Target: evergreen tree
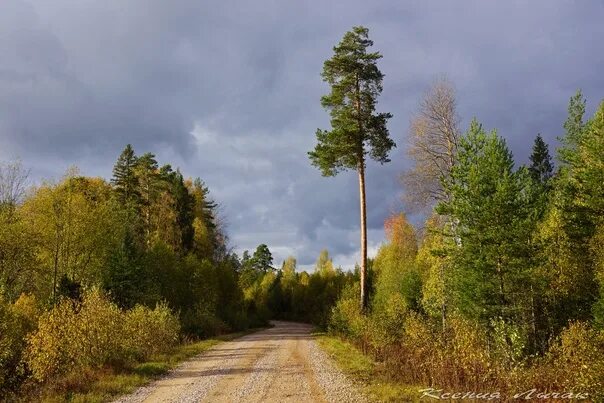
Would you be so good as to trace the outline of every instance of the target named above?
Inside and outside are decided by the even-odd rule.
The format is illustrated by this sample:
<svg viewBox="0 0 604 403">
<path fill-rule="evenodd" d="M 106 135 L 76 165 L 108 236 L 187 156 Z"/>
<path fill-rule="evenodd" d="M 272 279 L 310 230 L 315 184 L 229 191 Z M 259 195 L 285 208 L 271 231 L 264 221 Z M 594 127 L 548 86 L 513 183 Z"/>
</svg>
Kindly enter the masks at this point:
<svg viewBox="0 0 604 403">
<path fill-rule="evenodd" d="M 120 155 L 113 169 L 113 177 L 111 181 L 120 201 L 121 202 L 127 205 L 138 203 L 140 196 L 138 192 L 138 180 L 135 171 L 138 160 L 131 145 L 129 143 Z"/>
<path fill-rule="evenodd" d="M 203 258 L 213 258 L 219 246 L 219 242 L 215 215 L 216 213 L 217 205 L 210 197 L 208 188 L 201 179 L 197 178 L 192 184 L 190 192 L 193 197 L 193 214 L 194 218 L 193 225 L 195 233 L 194 236 L 194 248 L 197 254 Z"/>
<path fill-rule="evenodd" d="M 555 177 L 543 218 L 538 224 L 535 234 L 536 254 L 534 263 L 544 281 L 543 294 L 544 340 L 556 334 L 572 320 L 590 320 L 597 309 L 593 305 L 598 298 L 597 269 L 597 254 L 593 254 L 597 238 L 598 225 L 604 212 L 601 201 L 604 196 L 603 189 L 604 178 L 602 174 L 603 155 L 602 146 L 603 131 L 596 128 L 597 117 L 586 123 L 584 122 L 585 100 L 579 90 L 569 101 L 568 117 L 564 125 L 565 135 L 559 139 L 562 145 L 557 151 L 561 165 Z"/>
<path fill-rule="evenodd" d="M 147 291 L 145 286 L 146 278 L 144 274 L 144 268 L 140 261 L 140 258 L 132 235 L 128 232 L 124 239 L 123 244 L 110 255 L 106 269 L 102 274 L 102 280 L 103 288 L 109 292 L 115 302 L 123 307 L 130 308 L 136 304 L 144 301 Z"/>
<path fill-rule="evenodd" d="M 593 117 L 584 126 L 578 135 L 575 148 L 566 152 L 570 162 L 568 169 L 568 181 L 574 193 L 569 198 L 571 209 L 575 213 L 573 219 L 580 222 L 581 227 L 572 226 L 580 231 L 574 232 L 578 236 L 578 245 L 576 251 L 583 264 L 591 269 L 587 273 L 588 279 L 599 282 L 599 293 L 593 288 L 586 286 L 582 289 L 586 308 L 594 299 L 596 302 L 593 310 L 597 321 L 600 325 L 604 325 L 604 255 L 602 251 L 604 244 L 604 100 Z M 587 250 L 588 256 L 583 255 Z"/>
<path fill-rule="evenodd" d="M 530 184 L 527 203 L 527 208 L 532 219 L 531 227 L 534 228 L 543 217 L 549 204 L 550 194 L 550 190 L 552 189 L 553 165 L 548 146 L 539 133 L 535 139 L 530 157 L 530 163 L 528 171 L 532 180 Z"/>
<path fill-rule="evenodd" d="M 568 109 L 568 117 L 564 124 L 565 135 L 559 139 L 564 146 L 558 149 L 558 157 L 560 161 L 566 164 L 572 163 L 575 156 L 573 152 L 576 148 L 580 140 L 581 133 L 583 129 L 584 125 L 583 121 L 585 112 L 586 101 L 580 89 L 578 90 L 575 95 L 570 98 Z"/>
<path fill-rule="evenodd" d="M 530 157 L 531 164 L 529 167 L 529 171 L 534 181 L 545 185 L 553 175 L 553 165 L 548 146 L 544 141 L 540 134 L 538 134 L 534 142 L 532 153 Z"/>
<path fill-rule="evenodd" d="M 389 113 L 375 113 L 378 95 L 382 92 L 382 81 L 384 76 L 377 67 L 377 61 L 382 57 L 380 53 L 367 51 L 373 44 L 368 35 L 368 29 L 359 26 L 346 33 L 341 41 L 334 49 L 334 56 L 324 63 L 322 77 L 331 87 L 331 93 L 322 97 L 320 104 L 330 112 L 332 130 L 317 130 L 316 135 L 318 142 L 314 150 L 308 153 L 313 165 L 319 168 L 324 176 L 333 176 L 342 170 L 357 170 L 359 177 L 361 233 L 361 305 L 364 310 L 367 305 L 367 292 L 366 288 L 367 262 L 366 210 L 365 191 L 365 175 L 367 156 L 381 163 L 389 162 L 388 153 L 396 145 L 389 135 L 386 125 L 388 119 L 393 116 Z"/>
<path fill-rule="evenodd" d="M 179 170 L 177 170 L 172 181 L 172 190 L 176 200 L 177 220 L 180 229 L 181 237 L 181 245 L 182 249 L 185 253 L 191 251 L 193 247 L 194 235 L 194 230 L 193 226 L 194 218 L 194 209 L 195 199 L 189 192 L 184 182 L 183 176 Z"/>
<path fill-rule="evenodd" d="M 457 309 L 467 316 L 487 323 L 495 317 L 501 317 L 508 320 L 521 320 L 526 313 L 527 301 L 524 300 L 530 277 L 526 247 L 531 229 L 526 226 L 525 189 L 528 184 L 528 174 L 525 169 L 513 172 L 514 161 L 505 141 L 494 132 L 487 134 L 478 122 L 474 119 L 467 134 L 461 139 L 457 165 L 452 170 L 451 180 L 445 185 L 451 196 L 450 201 L 441 202 L 438 207 L 438 213 L 451 215 L 457 222 L 454 235 L 458 245 L 453 252 L 455 292 L 457 299 Z"/>
<path fill-rule="evenodd" d="M 137 181 L 137 190 L 140 197 L 142 226 L 147 246 L 149 246 L 151 239 L 151 234 L 153 230 L 153 220 L 154 206 L 158 199 L 161 188 L 161 181 L 158 172 L 158 164 L 153 153 L 146 153 L 137 159 L 135 169 L 135 173 Z"/>
<path fill-rule="evenodd" d="M 594 227 L 603 222 L 604 212 L 604 100 L 600 105 L 593 118 L 588 121 L 579 135 L 574 151 L 567 150 L 571 163 L 569 177 L 576 191 L 575 200 L 576 207 L 582 209 L 586 215 L 587 219 Z"/>
<path fill-rule="evenodd" d="M 259 272 L 263 272 L 263 273 L 274 270 L 272 266 L 273 262 L 273 258 L 271 252 L 266 244 L 260 244 L 255 251 L 251 259 L 251 265 L 253 269 Z"/>
</svg>

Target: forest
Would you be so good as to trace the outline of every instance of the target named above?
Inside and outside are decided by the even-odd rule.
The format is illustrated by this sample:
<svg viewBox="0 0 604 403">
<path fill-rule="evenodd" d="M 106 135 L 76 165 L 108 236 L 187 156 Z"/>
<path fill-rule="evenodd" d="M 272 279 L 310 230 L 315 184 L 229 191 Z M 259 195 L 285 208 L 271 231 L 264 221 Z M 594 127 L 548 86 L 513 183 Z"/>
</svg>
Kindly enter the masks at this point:
<svg viewBox="0 0 604 403">
<path fill-rule="evenodd" d="M 0 164 L 0 395 L 14 396 L 42 385 L 57 384 L 84 372 L 131 365 L 178 345 L 220 334 L 268 325 L 270 318 L 307 322 L 349 341 L 376 360 L 387 377 L 403 384 L 462 390 L 540 390 L 585 393 L 597 400 L 604 396 L 604 101 L 592 116 L 586 116 L 586 101 L 580 91 L 571 97 L 557 148 L 554 153 L 539 134 L 525 145 L 533 148 L 528 164 L 516 162 L 503 136 L 474 119 L 461 131 L 454 85 L 440 79 L 426 92 L 411 123 L 405 152 L 414 166 L 400 175 L 405 197 L 400 211 L 384 222 L 386 240 L 374 258 L 362 259 L 354 271 L 336 267 L 327 250 L 320 252 L 313 273 L 298 270 L 295 256 L 277 265 L 266 243 L 237 257 L 230 242 L 219 205 L 202 179 L 189 179 L 168 164 L 160 165 L 153 153 L 139 154 L 128 144 L 116 160 L 111 180 L 84 176 L 71 168 L 62 179 L 29 186 L 28 169 L 17 161 Z M 350 60 L 338 53 L 358 44 L 360 55 L 371 43 L 366 37 L 367 31 L 359 28 L 342 42 L 333 59 L 326 62 L 323 76 L 334 90 L 321 101 L 331 113 L 333 125 L 349 125 L 366 116 L 371 137 L 360 140 L 374 147 L 369 156 L 384 164 L 394 143 L 387 138 L 387 114 L 371 115 L 383 78 L 375 66 L 379 53 L 366 54 L 361 67 L 368 86 L 356 85 L 358 103 L 342 92 L 354 87 L 337 77 Z M 310 159 L 328 177 L 345 168 L 359 170 L 362 184 L 366 153 L 360 147 L 352 157 L 337 155 L 342 149 L 337 126 L 332 132 L 317 130 L 318 145 Z M 409 212 L 426 218 L 422 225 L 412 225 L 407 218 Z"/>
<path fill-rule="evenodd" d="M 132 365 L 158 352 L 168 352 L 174 345 L 229 332 L 267 325 L 270 318 L 308 321 L 327 326 L 330 311 L 344 287 L 354 282 L 354 274 L 334 267 L 327 251 L 321 252 L 314 273 L 298 272 L 294 256 L 285 260 L 279 269 L 275 268 L 269 247 L 261 243 L 253 253 L 245 251 L 240 259 L 231 249 L 217 203 L 212 199 L 208 188 L 201 179 L 185 179 L 182 173 L 168 165 L 160 166 L 152 153 L 137 155 L 129 144 L 116 161 L 111 181 L 83 176 L 75 169 L 70 169 L 60 181 L 28 187 L 28 170 L 18 162 L 1 164 L 0 173 L 0 395 L 9 396 L 21 390 L 59 381 L 89 370 Z"/>
<path fill-rule="evenodd" d="M 128 145 L 116 161 L 112 181 L 82 176 L 73 168 L 59 181 L 26 188 L 27 170 L 18 163 L 3 164 L 0 177 L 0 262 L 1 274 L 0 337 L 1 391 L 7 395 L 28 384 L 53 381 L 79 370 L 133 362 L 188 340 L 266 324 L 270 318 L 307 321 L 351 341 L 383 363 L 388 376 L 405 383 L 443 387 L 483 388 L 487 386 L 582 390 L 597 396 L 603 390 L 604 346 L 604 102 L 590 119 L 584 116 L 586 102 L 579 91 L 570 101 L 556 167 L 542 136 L 535 137 L 528 166 L 517 166 L 503 138 L 474 120 L 466 132 L 455 136 L 456 152 L 443 178 L 422 146 L 427 133 L 445 138 L 431 111 L 454 120 L 454 91 L 446 83 L 437 82 L 422 101 L 409 150 L 416 166 L 402 175 L 410 206 L 437 200 L 423 227 L 415 228 L 402 212 L 391 216 L 383 226 L 388 240 L 368 263 L 369 308 L 364 312 L 358 304 L 359 273 L 336 268 L 325 249 L 317 259 L 314 273 L 299 271 L 293 256 L 276 268 L 269 248 L 262 243 L 253 253 L 245 251 L 241 258 L 231 251 L 217 205 L 202 179 L 189 180 L 168 165 L 159 166 L 153 153 L 138 155 Z M 433 146 L 432 153 L 447 152 Z"/>
</svg>

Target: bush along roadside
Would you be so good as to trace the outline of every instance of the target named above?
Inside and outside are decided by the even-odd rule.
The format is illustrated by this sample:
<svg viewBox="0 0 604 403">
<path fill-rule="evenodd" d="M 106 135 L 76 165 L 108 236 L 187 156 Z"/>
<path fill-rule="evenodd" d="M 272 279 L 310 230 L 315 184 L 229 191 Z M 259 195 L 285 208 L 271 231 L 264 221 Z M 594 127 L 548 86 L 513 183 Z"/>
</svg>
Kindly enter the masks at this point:
<svg viewBox="0 0 604 403">
<path fill-rule="evenodd" d="M 204 351 L 221 341 L 241 335 L 236 333 L 195 342 L 181 338 L 179 317 L 165 305 L 160 303 L 153 309 L 140 305 L 127 310 L 121 309 L 99 290 L 94 288 L 83 293 L 80 299 L 64 298 L 53 307 L 45 312 L 40 309 L 34 297 L 23 295 L 14 304 L 4 303 L 0 304 L 1 325 L 0 344 L 2 395 L 6 401 L 60 401 L 78 399 L 85 401 L 103 401 L 115 395 L 128 392 L 174 367 L 178 362 Z"/>
</svg>

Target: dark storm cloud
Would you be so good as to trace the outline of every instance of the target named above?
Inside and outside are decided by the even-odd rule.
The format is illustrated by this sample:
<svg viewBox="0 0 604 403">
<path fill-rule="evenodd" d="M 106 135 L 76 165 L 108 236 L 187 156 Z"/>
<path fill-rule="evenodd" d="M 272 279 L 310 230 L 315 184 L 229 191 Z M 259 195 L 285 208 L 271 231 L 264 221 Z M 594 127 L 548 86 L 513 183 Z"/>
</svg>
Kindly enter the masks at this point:
<svg viewBox="0 0 604 403">
<path fill-rule="evenodd" d="M 384 166 L 371 165 L 368 174 L 368 220 L 373 251 L 381 240 L 383 219 L 400 208 L 397 177 L 406 163 L 404 154 L 407 125 L 419 98 L 434 78 L 445 73 L 456 85 L 464 128 L 475 115 L 488 128 L 496 128 L 508 141 L 519 163 L 525 163 L 533 136 L 539 131 L 552 143 L 560 133 L 568 98 L 578 87 L 583 89 L 592 111 L 604 94 L 603 55 L 597 44 L 604 35 L 604 5 L 599 2 L 544 1 L 540 2 L 468 2 L 414 1 L 356 2 L 210 1 L 40 1 L 3 0 L 0 11 L 0 160 L 20 156 L 36 177 L 58 177 L 70 164 L 77 164 L 84 173 L 109 176 L 113 162 L 125 144 L 131 142 L 139 152 L 153 151 L 161 161 L 180 166 L 187 175 L 203 177 L 224 209 L 233 243 L 240 250 L 265 242 L 274 250 L 278 262 L 292 252 L 304 266 L 313 263 L 321 248 L 327 247 L 342 265 L 354 264 L 358 247 L 358 186 L 353 172 L 325 179 L 308 162 L 306 152 L 313 147 L 315 128 L 328 126 L 328 117 L 318 103 L 326 89 L 319 76 L 323 60 L 330 56 L 331 48 L 352 25 L 368 25 L 377 48 L 385 55 L 379 66 L 386 75 L 380 109 L 395 113 L 389 128 L 399 147 L 392 152 L 392 163 Z"/>
</svg>

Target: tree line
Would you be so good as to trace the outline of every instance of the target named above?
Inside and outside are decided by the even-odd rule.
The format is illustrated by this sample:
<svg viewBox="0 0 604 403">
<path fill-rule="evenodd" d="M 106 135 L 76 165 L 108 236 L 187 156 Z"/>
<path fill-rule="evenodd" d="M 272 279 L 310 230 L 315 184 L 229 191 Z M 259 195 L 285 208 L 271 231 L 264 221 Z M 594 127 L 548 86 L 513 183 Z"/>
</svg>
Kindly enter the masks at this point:
<svg viewBox="0 0 604 403">
<path fill-rule="evenodd" d="M 425 94 L 410 125 L 407 152 L 414 166 L 401 174 L 407 212 L 420 210 L 427 219 L 421 227 L 413 227 L 402 212 L 391 216 L 385 223 L 386 241 L 374 259 L 366 258 L 364 175 L 368 158 L 386 164 L 394 145 L 385 126 L 391 114 L 376 112 L 383 77 L 376 64 L 382 55 L 372 51 L 367 29 L 359 26 L 346 34 L 324 66 L 323 77 L 332 90 L 321 102 L 331 112 L 331 130 L 317 130 L 317 146 L 310 154 L 311 162 L 328 177 L 348 168 L 359 173 L 361 237 L 361 263 L 351 272 L 335 266 L 327 251 L 320 252 L 313 273 L 299 271 L 295 257 L 289 257 L 277 268 L 265 243 L 239 257 L 232 251 L 218 205 L 201 179 L 186 179 L 179 169 L 159 164 L 152 153 L 137 155 L 129 144 L 118 157 L 111 181 L 83 176 L 73 168 L 60 180 L 27 188 L 27 171 L 19 164 L 0 164 L 0 394 L 14 393 L 32 385 L 49 384 L 92 368 L 140 362 L 151 352 L 167 351 L 177 342 L 266 324 L 270 318 L 310 321 L 350 340 L 380 362 L 385 375 L 405 383 L 465 390 L 532 388 L 584 391 L 594 399 L 602 397 L 604 361 L 604 102 L 591 117 L 585 116 L 586 101 L 580 91 L 571 98 L 555 160 L 542 136 L 536 135 L 528 165 L 517 164 L 504 138 L 475 119 L 462 131 L 453 84 L 440 80 Z"/>
<path fill-rule="evenodd" d="M 29 186 L 28 171 L 18 162 L 0 164 L 0 393 L 7 395 L 39 386 L 51 385 L 83 371 L 110 365 L 133 365 L 154 353 L 169 351 L 176 343 L 252 327 L 265 326 L 272 317 L 327 324 L 331 308 L 345 284 L 354 281 L 355 275 L 334 267 L 326 251 L 322 252 L 315 273 L 300 272 L 293 257 L 288 258 L 279 269 L 274 267 L 272 255 L 267 245 L 261 243 L 252 254 L 246 250 L 240 258 L 232 251 L 217 202 L 212 199 L 208 186 L 200 179 L 189 179 L 169 165 L 160 165 L 152 153 L 137 155 L 131 145 L 127 145 L 115 163 L 111 180 L 82 176 L 76 168 L 71 168 L 62 179 Z"/>
<path fill-rule="evenodd" d="M 420 229 L 411 226 L 403 213 L 393 215 L 385 224 L 387 240 L 358 282 L 344 290 L 332 312 L 329 329 L 353 341 L 384 364 L 386 375 L 408 383 L 460 390 L 483 390 L 486 386 L 509 392 L 519 388 L 587 393 L 594 399 L 602 398 L 604 379 L 604 265 L 604 101 L 592 117 L 585 116 L 586 101 L 580 91 L 571 97 L 557 153 L 557 165 L 541 135 L 535 136 L 528 166 L 517 164 L 504 138 L 474 118 L 462 133 L 453 85 L 445 79 L 436 81 L 420 102 L 409 129 L 407 155 L 414 167 L 401 174 L 406 211 L 421 212 L 428 219 Z M 361 228 L 364 224 L 364 159 L 367 155 L 383 163 L 392 145 L 383 123 L 390 114 L 374 114 L 382 77 L 375 62 L 382 56 L 367 49 L 372 45 L 366 28 L 356 26 L 334 49 L 334 57 L 325 62 L 323 77 L 332 90 L 321 102 L 331 113 L 331 131 L 317 131 L 318 144 L 309 157 L 328 177 L 343 168 L 356 169 L 360 174 Z"/>
</svg>

